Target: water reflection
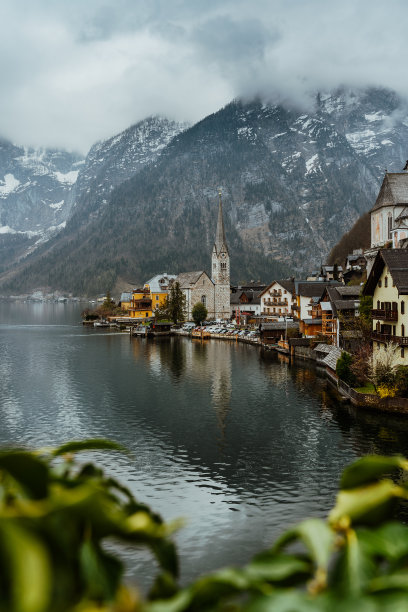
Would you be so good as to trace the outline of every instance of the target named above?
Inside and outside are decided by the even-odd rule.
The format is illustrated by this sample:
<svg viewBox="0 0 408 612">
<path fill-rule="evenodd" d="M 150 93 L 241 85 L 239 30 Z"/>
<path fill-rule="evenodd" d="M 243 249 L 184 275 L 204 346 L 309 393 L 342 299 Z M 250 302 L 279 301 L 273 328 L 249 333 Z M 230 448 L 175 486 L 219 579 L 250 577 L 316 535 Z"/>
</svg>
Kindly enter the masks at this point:
<svg viewBox="0 0 408 612">
<path fill-rule="evenodd" d="M 118 440 L 130 449 L 131 456 L 100 455 L 99 459 L 109 471 L 127 483 L 134 493 L 168 518 L 186 516 L 189 525 L 176 536 L 182 553 L 182 573 L 185 580 L 217 566 L 246 561 L 254 552 L 270 543 L 285 527 L 307 516 L 324 516 L 333 503 L 340 472 L 350 460 L 368 452 L 408 454 L 407 419 L 364 412 L 343 404 L 315 369 L 304 363 L 288 365 L 286 356 L 262 352 L 252 346 L 220 341 L 194 342 L 186 338 L 152 340 L 87 330 L 78 325 L 79 312 L 67 305 L 6 308 L 0 304 L 0 442 L 44 446 L 76 437 L 107 437 Z M 150 570 L 145 559 L 132 557 L 134 572 L 147 577 Z"/>
</svg>

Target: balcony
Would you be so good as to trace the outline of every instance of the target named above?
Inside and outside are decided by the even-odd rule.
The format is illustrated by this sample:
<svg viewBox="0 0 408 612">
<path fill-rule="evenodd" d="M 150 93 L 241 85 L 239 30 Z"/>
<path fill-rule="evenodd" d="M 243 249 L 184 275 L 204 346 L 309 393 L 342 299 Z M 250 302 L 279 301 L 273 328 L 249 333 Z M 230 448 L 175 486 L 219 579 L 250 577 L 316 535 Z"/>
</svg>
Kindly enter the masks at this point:
<svg viewBox="0 0 408 612">
<path fill-rule="evenodd" d="M 389 342 L 393 342 L 399 345 L 406 346 L 408 346 L 408 337 L 397 336 L 389 334 L 384 334 L 379 332 L 373 331 L 372 334 L 372 340 L 373 340 L 385 343 Z"/>
<path fill-rule="evenodd" d="M 397 321 L 398 319 L 398 312 L 397 310 L 385 309 L 373 309 L 372 312 L 372 317 L 373 319 L 377 319 L 391 321 Z"/>
</svg>

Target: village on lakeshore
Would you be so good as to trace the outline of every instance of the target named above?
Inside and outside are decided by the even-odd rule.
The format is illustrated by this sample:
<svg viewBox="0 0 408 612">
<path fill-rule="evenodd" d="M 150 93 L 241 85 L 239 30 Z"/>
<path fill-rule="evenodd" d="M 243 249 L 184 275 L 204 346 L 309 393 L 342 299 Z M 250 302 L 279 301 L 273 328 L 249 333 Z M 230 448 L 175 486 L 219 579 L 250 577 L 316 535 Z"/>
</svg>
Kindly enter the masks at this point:
<svg viewBox="0 0 408 612">
<path fill-rule="evenodd" d="M 292 357 L 311 360 L 325 369 L 327 376 L 348 399 L 359 405 L 381 404 L 389 409 L 408 410 L 408 162 L 401 172 L 386 172 L 376 199 L 370 211 L 371 247 L 353 249 L 344 260 L 321 266 L 301 279 L 293 277 L 262 282 L 252 280 L 244 284 L 232 285 L 230 281 L 230 257 L 224 223 L 221 191 L 219 195 L 217 224 L 210 262 L 210 271 L 198 270 L 177 273 L 160 272 L 132 291 L 124 291 L 115 302 L 108 293 L 97 297 L 83 312 L 83 324 L 99 328 L 113 326 L 129 330 L 132 336 L 187 335 L 200 340 L 213 338 L 251 343 Z M 80 302 L 83 298 L 62 295 L 58 293 L 46 294 L 39 290 L 24 298 L 29 301 Z"/>
<path fill-rule="evenodd" d="M 174 274 L 163 272 L 146 281 L 143 287 L 122 294 L 115 314 L 109 312 L 110 296 L 99 296 L 99 300 L 107 309 L 105 318 L 102 305 L 95 313 L 87 311 L 84 323 L 99 326 L 113 324 L 127 326 L 133 335 L 189 334 L 200 340 L 212 337 L 249 342 L 293 356 L 314 360 L 326 369 L 328 375 L 346 395 L 357 403 L 370 403 L 374 398 L 389 404 L 408 394 L 408 162 L 402 172 L 385 173 L 382 185 L 371 211 L 371 244 L 369 249 L 355 249 L 342 264 L 323 265 L 303 279 L 271 279 L 268 284 L 252 281 L 234 287 L 230 282 L 230 258 L 224 224 L 221 191 L 219 197 L 217 226 L 211 257 L 211 271 L 199 270 Z M 169 302 L 178 299 L 178 314 L 172 317 Z"/>
</svg>

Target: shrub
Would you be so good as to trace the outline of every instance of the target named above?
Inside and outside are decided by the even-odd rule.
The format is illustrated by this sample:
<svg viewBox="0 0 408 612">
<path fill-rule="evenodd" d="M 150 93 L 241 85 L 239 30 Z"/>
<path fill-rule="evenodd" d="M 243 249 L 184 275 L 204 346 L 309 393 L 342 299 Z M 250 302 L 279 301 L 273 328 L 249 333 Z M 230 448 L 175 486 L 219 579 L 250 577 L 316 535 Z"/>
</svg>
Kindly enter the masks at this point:
<svg viewBox="0 0 408 612">
<path fill-rule="evenodd" d="M 408 397 L 408 367 L 401 365 L 397 367 L 395 377 L 395 382 L 397 386 L 398 390 L 398 395 L 402 397 Z"/>
<path fill-rule="evenodd" d="M 352 357 L 348 352 L 343 351 L 340 357 L 337 362 L 336 367 L 336 373 L 339 378 L 347 384 L 351 386 L 355 385 L 356 379 L 351 369 L 352 361 Z"/>
</svg>

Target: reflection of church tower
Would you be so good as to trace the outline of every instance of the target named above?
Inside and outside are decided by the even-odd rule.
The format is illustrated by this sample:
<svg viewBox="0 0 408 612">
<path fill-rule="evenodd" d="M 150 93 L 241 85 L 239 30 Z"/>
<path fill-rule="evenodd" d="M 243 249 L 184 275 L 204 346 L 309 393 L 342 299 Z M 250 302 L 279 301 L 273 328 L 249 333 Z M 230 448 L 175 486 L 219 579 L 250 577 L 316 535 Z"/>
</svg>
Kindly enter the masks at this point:
<svg viewBox="0 0 408 612">
<path fill-rule="evenodd" d="M 230 317 L 230 262 L 228 249 L 225 234 L 222 205 L 221 192 L 219 192 L 219 204 L 218 217 L 215 242 L 212 253 L 212 280 L 214 284 L 214 308 L 216 318 L 224 318 L 226 319 Z"/>
<path fill-rule="evenodd" d="M 223 447 L 225 440 L 226 427 L 228 414 L 231 408 L 232 384 L 232 375 L 231 348 L 229 343 L 210 343 L 208 350 L 208 358 L 212 365 L 211 374 L 212 374 L 211 395 L 212 405 L 216 414 L 219 431 L 219 438 L 220 446 Z"/>
</svg>

